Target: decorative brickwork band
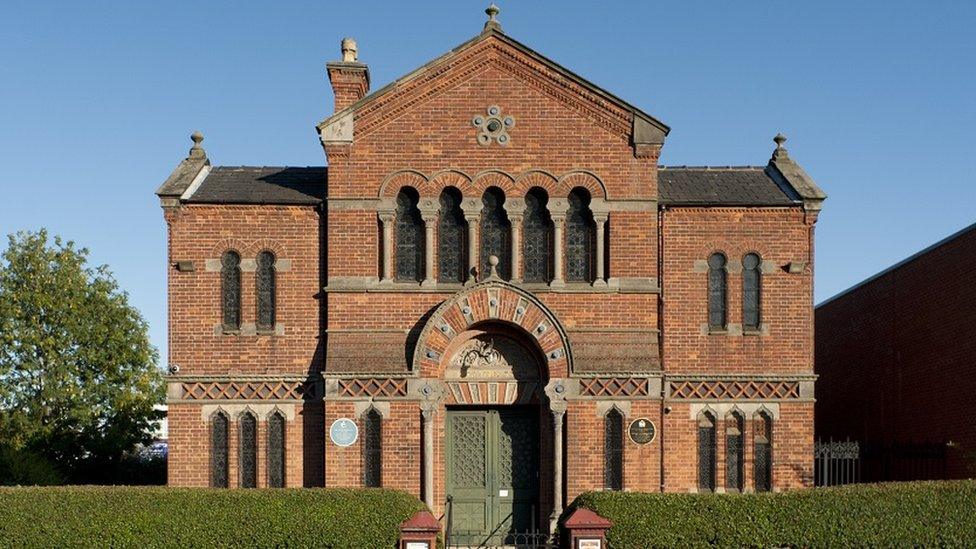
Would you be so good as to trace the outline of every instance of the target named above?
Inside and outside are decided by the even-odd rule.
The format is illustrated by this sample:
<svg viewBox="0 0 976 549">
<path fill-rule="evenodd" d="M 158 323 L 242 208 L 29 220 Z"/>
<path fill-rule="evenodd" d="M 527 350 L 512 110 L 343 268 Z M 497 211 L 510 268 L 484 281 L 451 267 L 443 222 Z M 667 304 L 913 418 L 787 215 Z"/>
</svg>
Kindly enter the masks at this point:
<svg viewBox="0 0 976 549">
<path fill-rule="evenodd" d="M 381 397 L 388 398 L 403 397 L 407 396 L 408 390 L 408 383 L 406 378 L 368 378 L 366 379 L 341 379 L 337 380 L 338 386 L 338 395 L 341 397 Z"/>
<path fill-rule="evenodd" d="M 628 377 L 618 378 L 598 378 L 580 379 L 580 395 L 585 396 L 633 397 L 638 396 L 644 397 L 649 395 L 650 384 L 648 378 L 636 378 Z"/>
<path fill-rule="evenodd" d="M 531 402 L 538 386 L 538 382 L 518 382 L 514 380 L 508 381 L 452 382 L 446 382 L 455 404 L 480 404 L 485 405 L 508 404 L 527 404 Z"/>
<path fill-rule="evenodd" d="M 306 390 L 304 382 L 293 380 L 250 380 L 246 381 L 189 381 L 180 383 L 180 399 L 194 401 L 227 400 L 302 400 Z"/>
<path fill-rule="evenodd" d="M 668 382 L 670 398 L 676 399 L 801 399 L 800 381 L 796 380 L 672 380 Z"/>
</svg>

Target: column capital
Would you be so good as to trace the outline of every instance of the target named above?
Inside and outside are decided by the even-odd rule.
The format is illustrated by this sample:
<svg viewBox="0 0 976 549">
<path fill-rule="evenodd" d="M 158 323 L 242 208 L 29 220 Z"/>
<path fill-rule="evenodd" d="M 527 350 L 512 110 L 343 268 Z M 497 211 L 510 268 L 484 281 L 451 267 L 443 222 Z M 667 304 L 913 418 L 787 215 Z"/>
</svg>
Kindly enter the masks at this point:
<svg viewBox="0 0 976 549">
<path fill-rule="evenodd" d="M 568 199 L 562 198 L 551 198 L 547 204 L 547 208 L 554 222 L 558 219 L 559 221 L 563 221 L 569 209 L 569 204 Z"/>
<path fill-rule="evenodd" d="M 467 220 L 470 216 L 479 217 L 483 208 L 483 202 L 477 198 L 470 197 L 462 199 L 460 206 Z"/>
<path fill-rule="evenodd" d="M 605 222 L 609 216 L 610 210 L 610 206 L 605 199 L 597 197 L 592 199 L 589 206 L 594 218 L 598 223 L 601 219 Z"/>
<path fill-rule="evenodd" d="M 510 219 L 510 220 L 515 217 L 521 218 L 524 214 L 526 207 L 526 203 L 524 198 L 508 198 L 504 201 L 503 207 Z"/>
<path fill-rule="evenodd" d="M 440 205 L 438 201 L 430 198 L 420 199 L 418 206 L 422 219 L 426 222 L 432 221 L 437 219 L 439 213 Z"/>
<path fill-rule="evenodd" d="M 381 222 L 386 223 L 391 223 L 395 218 L 395 211 L 378 211 L 377 214 Z"/>
</svg>

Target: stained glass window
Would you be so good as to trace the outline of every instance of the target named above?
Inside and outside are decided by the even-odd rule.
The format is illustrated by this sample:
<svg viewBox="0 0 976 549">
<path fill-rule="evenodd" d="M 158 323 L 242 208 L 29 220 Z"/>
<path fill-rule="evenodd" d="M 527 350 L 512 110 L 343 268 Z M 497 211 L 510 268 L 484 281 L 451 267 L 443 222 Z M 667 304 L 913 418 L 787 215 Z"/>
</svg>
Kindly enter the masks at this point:
<svg viewBox="0 0 976 549">
<path fill-rule="evenodd" d="M 239 462 L 240 484 L 240 488 L 255 488 L 257 475 L 256 472 L 256 433 L 257 429 L 256 424 L 256 419 L 251 413 L 246 413 L 239 419 Z"/>
<path fill-rule="evenodd" d="M 504 193 L 498 187 L 489 187 L 482 196 L 483 208 L 481 213 L 480 234 L 480 267 L 479 278 L 486 278 L 490 272 L 489 258 L 493 255 L 500 259 L 497 269 L 499 277 L 505 280 L 509 280 L 511 276 L 511 226 L 503 206 L 505 199 Z"/>
<path fill-rule="evenodd" d="M 744 256 L 743 261 L 743 329 L 759 330 L 761 321 L 760 306 L 761 282 L 761 260 L 759 256 L 753 252 Z"/>
<path fill-rule="evenodd" d="M 267 425 L 267 465 L 268 487 L 275 488 L 285 487 L 285 419 L 281 414 L 276 412 L 269 417 Z"/>
<path fill-rule="evenodd" d="M 726 328 L 726 305 L 727 301 L 726 296 L 727 279 L 726 274 L 726 257 L 720 253 L 715 253 L 708 259 L 708 316 L 710 328 L 721 329 Z"/>
<path fill-rule="evenodd" d="M 552 266 L 553 224 L 547 208 L 548 197 L 545 191 L 539 188 L 532 188 L 525 197 L 526 208 L 523 223 L 523 259 L 524 281 L 529 282 L 549 282 L 552 277 Z"/>
<path fill-rule="evenodd" d="M 725 486 L 728 491 L 742 491 L 743 469 L 744 435 L 744 431 L 743 418 L 737 413 L 733 413 L 726 417 L 726 479 Z"/>
<path fill-rule="evenodd" d="M 772 444 L 772 418 L 763 412 L 761 412 L 753 418 L 754 436 L 754 479 L 756 492 L 766 492 L 771 490 Z"/>
<path fill-rule="evenodd" d="M 258 254 L 257 258 L 256 281 L 257 315 L 257 329 L 264 331 L 274 330 L 276 319 L 276 284 L 275 255 L 267 250 Z"/>
<path fill-rule="evenodd" d="M 566 220 L 566 279 L 570 281 L 576 281 L 593 282 L 595 274 L 595 237 L 596 229 L 592 213 L 589 208 L 590 200 L 589 192 L 582 188 L 575 188 L 568 197 L 569 207 Z"/>
<path fill-rule="evenodd" d="M 370 408 L 364 417 L 363 450 L 363 483 L 365 487 L 380 487 L 382 481 L 381 477 L 382 463 L 382 415 L 374 408 Z"/>
<path fill-rule="evenodd" d="M 716 480 L 716 453 L 715 418 L 709 412 L 704 412 L 699 416 L 698 425 L 698 487 L 700 492 L 711 492 L 715 490 Z"/>
<path fill-rule="evenodd" d="M 424 275 L 424 248 L 425 244 L 424 225 L 418 206 L 419 196 L 414 189 L 405 186 L 397 195 L 397 205 L 395 231 L 396 249 L 396 280 L 418 282 L 422 280 Z"/>
<path fill-rule="evenodd" d="M 240 267 L 241 259 L 239 253 L 232 251 L 228 251 L 223 254 L 222 261 L 222 290 L 222 323 L 224 328 L 228 330 L 239 330 L 241 322 L 241 271 Z"/>
<path fill-rule="evenodd" d="M 608 490 L 622 490 L 623 486 L 623 417 L 617 408 L 611 408 L 605 416 L 604 435 L 604 488 Z"/>
<path fill-rule="evenodd" d="M 211 471 L 211 487 L 224 488 L 228 487 L 228 419 L 226 415 L 222 413 L 217 413 L 212 418 L 210 424 L 210 449 Z"/>
<path fill-rule="evenodd" d="M 440 207 L 438 225 L 438 281 L 448 283 L 464 282 L 467 278 L 465 249 L 466 237 L 466 224 L 461 206 L 461 194 L 459 190 L 453 187 L 445 188 L 440 197 Z"/>
</svg>

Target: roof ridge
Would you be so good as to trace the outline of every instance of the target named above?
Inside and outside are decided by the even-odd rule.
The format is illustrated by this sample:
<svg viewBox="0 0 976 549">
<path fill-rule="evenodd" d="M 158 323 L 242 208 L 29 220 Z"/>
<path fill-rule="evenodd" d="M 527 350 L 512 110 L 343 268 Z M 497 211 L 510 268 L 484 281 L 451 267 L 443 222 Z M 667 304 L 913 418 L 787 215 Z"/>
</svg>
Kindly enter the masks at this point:
<svg viewBox="0 0 976 549">
<path fill-rule="evenodd" d="M 753 165 L 659 165 L 658 170 L 702 170 L 725 171 L 731 171 L 735 170 L 739 171 L 756 170 L 765 170 L 767 166 Z"/>
</svg>

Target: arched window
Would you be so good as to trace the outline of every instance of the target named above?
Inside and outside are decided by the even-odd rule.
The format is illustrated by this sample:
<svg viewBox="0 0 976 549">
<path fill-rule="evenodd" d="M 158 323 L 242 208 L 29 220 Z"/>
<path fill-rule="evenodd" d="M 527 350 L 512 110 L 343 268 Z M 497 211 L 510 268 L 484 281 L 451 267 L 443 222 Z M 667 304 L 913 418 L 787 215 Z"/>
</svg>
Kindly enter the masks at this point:
<svg viewBox="0 0 976 549">
<path fill-rule="evenodd" d="M 726 329 L 727 307 L 727 284 L 726 267 L 727 261 L 725 255 L 718 253 L 713 253 L 708 261 L 708 320 L 710 328 L 722 330 Z"/>
<path fill-rule="evenodd" d="M 382 483 L 381 471 L 382 467 L 382 415 L 374 408 L 370 408 L 363 417 L 364 430 L 363 428 L 363 483 L 365 487 L 380 487 Z"/>
<path fill-rule="evenodd" d="M 414 189 L 405 186 L 398 194 L 396 200 L 397 204 L 395 229 L 396 249 L 396 272 L 395 276 L 397 281 L 419 282 L 423 279 L 424 267 L 424 255 L 425 238 L 423 221 L 418 207 L 419 195 Z"/>
<path fill-rule="evenodd" d="M 742 492 L 743 470 L 744 436 L 744 420 L 739 412 L 732 412 L 726 418 L 726 479 L 725 486 L 728 491 Z"/>
<path fill-rule="evenodd" d="M 759 255 L 754 253 L 748 253 L 743 258 L 743 329 L 748 330 L 759 330 L 761 319 L 761 259 Z"/>
<path fill-rule="evenodd" d="M 221 275 L 222 279 L 221 291 L 222 295 L 222 323 L 225 330 L 239 330 L 241 323 L 241 271 L 240 267 L 241 259 L 239 254 L 234 251 L 227 251 L 223 254 Z"/>
<path fill-rule="evenodd" d="M 228 417 L 222 412 L 218 412 L 211 417 L 210 426 L 210 450 L 211 472 L 211 486 L 218 488 L 228 488 Z"/>
<path fill-rule="evenodd" d="M 453 187 L 443 189 L 439 200 L 440 206 L 438 224 L 438 281 L 448 283 L 464 282 L 467 278 L 465 247 L 466 237 L 466 224 L 461 206 L 462 197 L 460 191 Z"/>
<path fill-rule="evenodd" d="M 604 490 L 622 490 L 623 486 L 623 426 L 624 418 L 617 408 L 613 407 L 607 413 L 604 419 Z"/>
<path fill-rule="evenodd" d="M 257 318 L 257 329 L 261 331 L 273 331 L 276 323 L 276 284 L 275 255 L 269 251 L 263 251 L 257 255 L 256 280 Z"/>
<path fill-rule="evenodd" d="M 772 482 L 772 419 L 765 411 L 761 411 L 753 418 L 754 438 L 754 479 L 756 492 L 767 492 L 771 490 Z"/>
<path fill-rule="evenodd" d="M 596 228 L 590 206 L 590 194 L 585 188 L 574 188 L 568 196 L 569 207 L 566 219 L 566 280 L 573 281 L 594 282 L 595 273 L 595 240 Z"/>
<path fill-rule="evenodd" d="M 257 430 L 256 419 L 254 415 L 250 413 L 244 413 L 239 420 L 239 466 L 240 488 L 255 488 L 257 476 L 256 469 L 257 456 L 256 455 L 256 440 Z"/>
<path fill-rule="evenodd" d="M 483 207 L 481 215 L 480 234 L 480 267 L 479 278 L 486 278 L 490 272 L 489 258 L 493 255 L 500 259 L 497 269 L 499 277 L 505 280 L 509 280 L 511 276 L 511 226 L 503 206 L 505 199 L 503 191 L 496 187 L 489 187 L 482 196 Z"/>
<path fill-rule="evenodd" d="M 552 264 L 553 224 L 547 208 L 548 196 L 542 188 L 532 188 L 525 197 L 526 208 L 523 224 L 523 258 L 524 282 L 549 282 L 552 277 Z"/>
<path fill-rule="evenodd" d="M 700 414 L 698 420 L 698 433 L 697 437 L 698 455 L 698 488 L 700 492 L 714 492 L 716 484 L 716 419 L 710 412 L 705 411 Z"/>
<path fill-rule="evenodd" d="M 268 487 L 275 488 L 285 487 L 285 419 L 280 412 L 275 412 L 268 418 L 267 427 L 267 465 Z"/>
</svg>

